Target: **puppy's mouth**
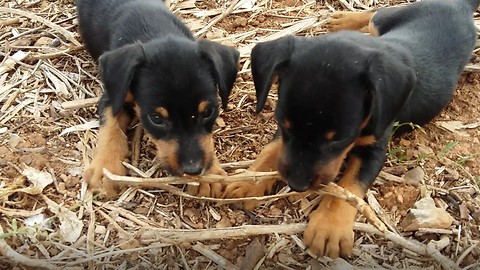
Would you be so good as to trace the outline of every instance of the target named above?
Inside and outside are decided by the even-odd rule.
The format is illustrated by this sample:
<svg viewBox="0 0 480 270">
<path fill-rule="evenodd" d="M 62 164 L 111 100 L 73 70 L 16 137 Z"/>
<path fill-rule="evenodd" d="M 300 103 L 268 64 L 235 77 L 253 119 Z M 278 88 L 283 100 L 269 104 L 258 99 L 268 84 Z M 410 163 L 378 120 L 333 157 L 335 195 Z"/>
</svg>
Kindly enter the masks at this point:
<svg viewBox="0 0 480 270">
<path fill-rule="evenodd" d="M 317 174 L 311 183 L 311 189 L 320 189 L 324 187 L 331 182 L 337 182 L 340 178 L 340 173 L 336 175 L 335 176 L 331 175 L 328 176 L 320 174 Z"/>
</svg>

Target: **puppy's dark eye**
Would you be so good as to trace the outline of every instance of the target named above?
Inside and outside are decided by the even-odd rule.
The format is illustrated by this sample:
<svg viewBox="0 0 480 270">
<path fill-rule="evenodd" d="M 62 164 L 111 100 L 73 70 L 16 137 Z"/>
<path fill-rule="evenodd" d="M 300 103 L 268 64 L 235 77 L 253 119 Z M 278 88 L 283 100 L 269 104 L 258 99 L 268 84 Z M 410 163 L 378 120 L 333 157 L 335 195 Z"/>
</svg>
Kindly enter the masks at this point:
<svg viewBox="0 0 480 270">
<path fill-rule="evenodd" d="M 167 126 L 167 122 L 160 114 L 156 113 L 151 113 L 153 114 L 149 114 L 148 117 L 151 123 L 158 127 L 165 127 Z"/>
<path fill-rule="evenodd" d="M 201 118 L 206 119 L 208 119 L 212 117 L 215 111 L 214 108 L 210 107 L 207 107 L 201 114 Z"/>
</svg>

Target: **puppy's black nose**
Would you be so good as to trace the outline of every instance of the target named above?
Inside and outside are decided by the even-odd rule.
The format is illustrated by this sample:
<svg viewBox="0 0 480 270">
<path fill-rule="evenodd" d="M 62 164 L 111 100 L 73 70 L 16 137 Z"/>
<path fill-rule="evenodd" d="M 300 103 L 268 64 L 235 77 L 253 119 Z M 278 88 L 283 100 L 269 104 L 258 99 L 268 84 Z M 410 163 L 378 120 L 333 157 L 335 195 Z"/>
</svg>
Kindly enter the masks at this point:
<svg viewBox="0 0 480 270">
<path fill-rule="evenodd" d="M 292 190 L 299 192 L 301 192 L 305 191 L 310 188 L 310 183 L 304 183 L 297 181 L 295 181 L 291 180 L 293 181 L 288 181 L 288 184 Z"/>
<path fill-rule="evenodd" d="M 201 174 L 203 170 L 203 165 L 199 162 L 195 162 L 191 161 L 189 162 L 185 162 L 187 163 L 183 164 L 182 169 L 185 174 L 192 175 L 197 175 Z"/>
</svg>

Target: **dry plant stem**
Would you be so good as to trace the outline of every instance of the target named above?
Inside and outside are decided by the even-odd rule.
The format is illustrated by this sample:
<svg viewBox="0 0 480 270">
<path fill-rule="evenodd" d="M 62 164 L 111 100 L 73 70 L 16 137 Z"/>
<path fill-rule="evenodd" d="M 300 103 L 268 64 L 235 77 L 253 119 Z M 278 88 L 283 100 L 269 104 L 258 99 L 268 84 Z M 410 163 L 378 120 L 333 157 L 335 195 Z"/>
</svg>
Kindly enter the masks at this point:
<svg viewBox="0 0 480 270">
<path fill-rule="evenodd" d="M 239 174 L 227 176 L 215 175 L 196 176 L 174 177 L 148 178 L 135 177 L 114 175 L 110 172 L 104 168 L 104 173 L 109 179 L 118 183 L 118 184 L 139 185 L 146 187 L 159 187 L 158 184 L 181 184 L 193 182 L 210 183 L 229 183 L 243 181 L 257 181 L 276 180 L 280 180 L 279 172 L 246 172 Z"/>
<path fill-rule="evenodd" d="M 98 103 L 100 99 L 99 97 L 94 97 L 96 98 L 89 98 L 85 99 L 68 101 L 64 102 L 61 104 L 62 108 L 66 110 L 73 109 L 77 109 L 89 107 L 94 106 Z"/>
<path fill-rule="evenodd" d="M 292 192 L 284 194 L 279 194 L 267 196 L 255 197 L 234 198 L 228 199 L 222 199 L 206 197 L 202 197 L 194 196 L 184 192 L 178 188 L 167 184 L 155 182 L 150 182 L 146 184 L 140 181 L 142 178 L 118 176 L 112 174 L 106 170 L 104 170 L 105 176 L 111 179 L 111 176 L 128 179 L 127 181 L 120 181 L 114 180 L 118 183 L 127 184 L 130 186 L 145 187 L 158 188 L 164 190 L 173 194 L 179 196 L 191 199 L 221 203 L 236 203 L 251 200 L 264 201 L 262 200 L 276 199 L 283 198 L 296 195 L 303 194 L 307 195 L 313 192 L 303 192 L 305 193 Z M 183 183 L 179 180 L 173 183 L 180 184 L 185 184 L 193 181 L 186 178 Z M 135 178 L 140 180 L 138 181 L 129 181 L 130 178 Z"/>
<path fill-rule="evenodd" d="M 73 43 L 73 44 L 77 46 L 81 46 L 81 43 L 75 39 L 74 34 L 69 31 L 48 20 L 41 17 L 30 12 L 27 12 L 22 10 L 9 8 L 0 7 L 0 13 L 6 13 L 15 14 L 26 17 L 30 19 L 38 22 L 43 24 L 48 27 L 56 31 L 62 35 L 69 41 Z"/>
<path fill-rule="evenodd" d="M 152 229 L 138 231 L 144 243 L 154 242 L 160 239 L 172 244 L 179 244 L 185 242 L 201 241 L 218 239 L 233 238 L 243 238 L 258 235 L 262 235 L 276 233 L 289 235 L 301 233 L 305 230 L 307 224 L 301 223 L 295 223 L 293 224 L 271 225 L 247 225 L 236 227 L 216 229 L 185 230 L 171 229 Z M 426 256 L 430 257 L 440 264 L 445 269 L 459 269 L 453 261 L 443 255 L 431 245 L 429 246 L 416 241 L 407 240 L 400 235 L 389 231 L 382 233 L 372 225 L 356 222 L 354 225 L 354 230 L 377 235 L 382 236 L 396 244 L 417 254 L 422 256 Z"/>
<path fill-rule="evenodd" d="M 141 229 L 138 233 L 142 242 L 148 243 L 157 241 L 159 238 L 171 244 L 178 244 L 186 242 L 201 241 L 217 239 L 243 238 L 251 236 L 271 234 L 274 232 L 280 234 L 284 234 L 289 235 L 303 232 L 307 225 L 303 223 L 296 223 L 294 224 L 268 225 L 245 225 L 236 227 L 204 229 L 163 229 L 159 228 L 149 229 Z"/>
<path fill-rule="evenodd" d="M 464 69 L 464 72 L 476 72 L 476 73 L 480 72 L 480 66 L 476 65 L 475 65 L 469 64 L 471 65 L 466 65 Z"/>
<path fill-rule="evenodd" d="M 179 177 L 144 178 L 114 175 L 104 168 L 104 173 L 109 179 L 118 183 L 131 186 L 152 187 L 160 188 L 177 195 L 189 198 L 226 203 L 240 202 L 247 200 L 265 200 L 275 198 L 281 198 L 299 194 L 293 192 L 285 194 L 279 194 L 271 196 L 253 197 L 249 197 L 234 199 L 221 199 L 201 197 L 194 196 L 184 192 L 177 188 L 167 184 L 176 183 L 184 183 L 193 182 L 189 178 Z M 370 207 L 364 201 L 345 189 L 333 183 L 329 183 L 324 190 L 316 191 L 320 194 L 328 194 L 344 200 L 353 206 L 372 224 L 382 232 L 387 232 L 385 224 L 378 218 Z M 276 180 L 280 177 L 277 172 L 245 172 L 245 173 L 229 176 L 224 176 L 212 175 L 192 178 L 199 182 L 205 182 L 209 183 L 216 182 L 221 182 L 225 183 L 243 181 L 270 180 Z M 261 179 L 264 175 L 267 179 Z"/>
<path fill-rule="evenodd" d="M 20 22 L 20 19 L 18 18 L 11 18 L 13 19 L 8 19 L 0 21 L 0 27 L 8 26 L 14 24 L 16 24 Z"/>
<path fill-rule="evenodd" d="M 13 250 L 6 242 L 4 238 L 0 238 L 0 254 L 6 259 L 15 262 L 20 263 L 27 266 L 35 268 L 56 269 L 61 269 L 51 264 L 44 261 L 45 260 L 32 259 L 28 257 L 22 255 Z M 0 225 L 0 235 L 4 234 L 3 228 Z"/>
<path fill-rule="evenodd" d="M 199 37 L 204 37 L 207 31 L 217 23 L 230 14 L 234 9 L 237 4 L 240 0 L 233 0 L 228 8 L 220 15 L 207 24 L 206 26 L 195 34 L 196 37 L 201 38 Z"/>
<path fill-rule="evenodd" d="M 82 47 L 84 46 L 73 46 L 64 50 L 52 53 L 41 54 L 37 53 L 32 54 L 27 57 L 28 60 L 40 60 L 53 59 L 68 55 L 70 53 L 78 51 L 84 48 Z"/>
<path fill-rule="evenodd" d="M 236 162 L 224 163 L 220 164 L 221 168 L 225 170 L 229 170 L 244 169 L 250 167 L 253 162 L 253 160 L 250 160 L 246 161 L 242 161 Z"/>
<path fill-rule="evenodd" d="M 219 266 L 224 269 L 227 269 L 238 270 L 239 268 L 226 259 L 204 245 L 202 243 L 198 242 L 197 244 L 192 247 L 192 249 L 200 253 L 214 262 Z"/>
<path fill-rule="evenodd" d="M 169 244 L 157 243 L 149 246 L 136 248 L 119 250 L 111 251 L 98 254 L 82 259 L 68 263 L 67 266 L 71 266 L 78 265 L 89 262 L 91 262 L 107 257 L 122 255 L 149 250 L 150 250 L 167 247 L 171 245 Z M 92 263 L 93 266 L 96 263 Z M 66 268 L 61 268 L 64 269 Z M 79 268 L 74 268 L 77 269 Z M 93 268 L 88 268 L 91 269 Z"/>
<path fill-rule="evenodd" d="M 432 246 L 428 246 L 410 241 L 395 233 L 388 231 L 384 223 L 378 218 L 370 207 L 364 201 L 345 189 L 333 183 L 329 183 L 324 190 L 317 192 L 331 195 L 346 201 L 356 208 L 377 229 L 372 232 L 385 236 L 388 239 L 410 250 L 422 255 L 431 257 L 441 264 L 444 269 L 457 269 L 455 264 Z M 216 229 L 200 231 L 194 231 L 189 230 L 183 231 L 179 234 L 174 234 L 170 229 L 165 234 L 158 230 L 150 231 L 165 240 L 177 242 L 179 240 L 174 237 L 180 237 L 187 241 L 204 240 L 211 239 L 211 237 L 218 238 L 236 237 L 239 231 L 244 233 L 246 227 L 237 227 L 228 229 Z M 204 200 L 228 203 L 254 199 L 259 200 L 270 199 L 277 196 L 252 197 L 237 199 L 226 199 L 200 198 L 183 192 L 177 188 L 164 183 L 164 179 L 160 178 L 154 179 L 145 179 L 133 177 L 128 177 L 116 176 L 105 170 L 105 175 L 111 179 L 122 179 L 124 184 L 128 183 L 132 183 L 143 186 L 147 183 L 152 184 L 176 195 Z M 262 232 L 263 227 L 255 230 L 253 234 L 263 234 L 273 232 L 282 233 L 283 227 L 265 231 Z M 224 178 L 225 181 L 235 176 L 218 177 L 208 176 L 213 178 L 201 177 L 195 180 L 202 181 L 211 181 L 217 178 Z M 258 178 L 250 178 L 253 176 L 241 175 L 243 180 L 254 180 Z M 179 177 L 173 177 L 173 179 L 168 179 L 169 183 L 174 182 L 178 182 Z M 293 195 L 296 193 L 289 193 L 287 194 L 279 194 L 283 196 Z M 187 235 L 193 231 L 191 238 Z M 273 174 L 267 173 L 268 178 Z M 240 181 L 237 176 L 237 179 L 232 181 Z M 157 182 L 162 180 L 162 184 Z M 251 231 L 246 233 L 252 233 Z"/>
</svg>

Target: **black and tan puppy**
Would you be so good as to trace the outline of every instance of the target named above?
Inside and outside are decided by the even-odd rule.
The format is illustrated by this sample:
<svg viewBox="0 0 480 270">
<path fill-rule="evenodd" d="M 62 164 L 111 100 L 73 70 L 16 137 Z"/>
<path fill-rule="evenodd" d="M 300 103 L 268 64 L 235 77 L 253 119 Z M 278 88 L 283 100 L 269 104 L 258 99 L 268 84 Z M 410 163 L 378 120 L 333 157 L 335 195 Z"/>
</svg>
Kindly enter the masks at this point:
<svg viewBox="0 0 480 270">
<path fill-rule="evenodd" d="M 251 169 L 256 170 L 278 170 L 293 190 L 317 189 L 339 177 L 338 184 L 362 198 L 385 164 L 387 145 L 395 121 L 425 124 L 438 114 L 447 104 L 453 95 L 460 74 L 471 56 L 476 40 L 476 30 L 473 23 L 472 16 L 480 0 L 427 0 L 400 7 L 384 8 L 374 13 L 335 13 L 329 24 L 333 30 L 369 28 L 372 37 L 354 31 L 342 31 L 312 38 L 305 38 L 289 36 L 276 40 L 259 44 L 252 50 L 252 71 L 258 100 L 257 112 L 263 108 L 275 74 L 279 80 L 279 99 L 276 112 L 281 138 L 275 140 L 262 151 Z M 352 254 L 354 236 L 352 227 L 357 210 L 345 202 L 330 196 L 325 196 L 319 206 L 311 215 L 304 236 L 305 245 L 315 254 L 328 257 L 348 256 Z M 254 187 L 250 184 L 238 183 L 228 185 L 225 197 L 259 196 L 270 190 L 273 182 L 263 182 Z M 346 164 L 345 170 L 339 174 L 344 160 Z"/>
<path fill-rule="evenodd" d="M 87 50 L 98 62 L 100 75 L 105 91 L 98 106 L 101 123 L 95 156 L 83 176 L 90 187 L 95 189 L 103 187 L 109 196 L 115 194 L 115 187 L 107 181 L 103 180 L 103 167 L 121 176 L 127 172 L 122 163 L 129 151 L 125 131 L 132 118 L 137 116 L 157 147 L 157 159 L 174 175 L 197 175 L 205 173 L 225 173 L 219 166 L 214 151 L 212 136 L 212 129 L 219 112 L 217 97 L 217 86 L 224 108 L 226 105 L 237 74 L 239 54 L 236 49 L 205 40 L 196 40 L 186 26 L 168 10 L 162 0 L 76 0 L 80 31 Z"/>
</svg>

